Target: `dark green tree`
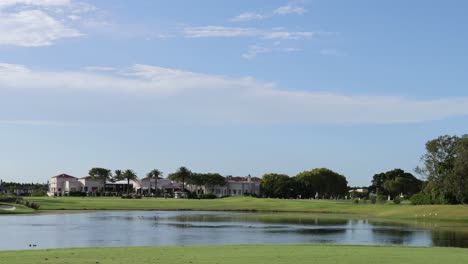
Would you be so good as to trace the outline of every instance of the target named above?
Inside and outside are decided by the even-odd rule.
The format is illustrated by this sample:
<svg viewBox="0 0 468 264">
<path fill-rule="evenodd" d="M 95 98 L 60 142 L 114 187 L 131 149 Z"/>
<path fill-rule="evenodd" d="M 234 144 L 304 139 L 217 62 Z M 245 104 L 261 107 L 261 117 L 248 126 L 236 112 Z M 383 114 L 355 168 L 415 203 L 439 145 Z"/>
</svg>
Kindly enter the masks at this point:
<svg viewBox="0 0 468 264">
<path fill-rule="evenodd" d="M 269 173 L 264 175 L 263 176 L 261 182 L 261 189 L 263 194 L 268 197 L 275 198 L 288 198 L 291 193 L 292 184 L 292 180 L 289 176 L 284 174 Z"/>
<path fill-rule="evenodd" d="M 298 189 L 299 187 L 298 193 L 304 198 L 309 198 L 314 197 L 317 192 L 320 196 L 331 197 L 343 196 L 347 194 L 347 182 L 346 177 L 333 171 L 326 168 L 317 168 L 310 171 L 305 171 L 300 173 L 293 178 L 297 183 Z"/>
<path fill-rule="evenodd" d="M 468 202 L 467 189 L 467 175 L 466 171 L 468 160 L 468 135 L 464 135 L 460 137 L 445 135 L 429 141 L 426 144 L 426 153 L 420 158 L 424 165 L 416 168 L 416 171 L 427 178 L 427 183 L 424 189 L 424 193 L 430 196 L 431 203 L 440 203 L 439 201 L 444 200 L 453 203 L 464 203 Z"/>
<path fill-rule="evenodd" d="M 97 181 L 101 181 L 103 183 L 102 192 L 105 193 L 105 189 L 107 181 L 111 180 L 112 176 L 111 170 L 103 168 L 95 167 L 96 168 L 91 168 L 88 173 L 92 178 L 93 179 Z"/>
<path fill-rule="evenodd" d="M 395 197 L 400 194 L 409 195 L 409 196 L 421 191 L 422 186 L 423 182 L 410 173 L 408 173 L 403 170 L 398 168 L 385 172 L 380 173 L 373 176 L 372 184 L 370 190 L 374 191 L 378 190 L 386 195 L 391 195 L 389 196 Z"/>
<path fill-rule="evenodd" d="M 175 172 L 169 175 L 168 178 L 174 181 L 182 182 L 182 191 L 185 191 L 185 181 L 189 179 L 192 175 L 193 174 L 190 170 L 183 166 L 182 166 Z"/>
</svg>

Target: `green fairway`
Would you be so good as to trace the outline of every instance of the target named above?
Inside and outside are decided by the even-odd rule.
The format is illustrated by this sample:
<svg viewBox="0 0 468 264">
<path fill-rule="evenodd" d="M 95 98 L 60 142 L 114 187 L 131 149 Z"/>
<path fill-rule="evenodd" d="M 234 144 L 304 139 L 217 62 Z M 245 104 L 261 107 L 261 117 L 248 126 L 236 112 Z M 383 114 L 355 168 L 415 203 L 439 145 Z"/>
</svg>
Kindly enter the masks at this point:
<svg viewBox="0 0 468 264">
<path fill-rule="evenodd" d="M 426 205 L 414 206 L 406 204 L 395 205 L 391 204 L 376 205 L 370 204 L 354 204 L 349 201 L 319 200 L 296 200 L 274 199 L 265 199 L 246 197 L 237 197 L 209 200 L 177 199 L 152 198 L 134 199 L 126 199 L 106 197 L 61 197 L 57 198 L 43 197 L 32 197 L 27 200 L 40 204 L 40 211 L 57 210 L 187 210 L 252 211 L 275 212 L 295 212 L 329 214 L 340 215 L 351 215 L 361 217 L 370 217 L 394 220 L 442 221 L 461 222 L 468 223 L 468 205 Z"/>
<path fill-rule="evenodd" d="M 96 264 L 125 264 L 132 263 L 145 264 L 162 263 L 175 264 L 190 263 L 194 264 L 217 263 L 222 264 L 236 263 L 256 264 L 265 263 L 273 264 L 280 263 L 292 263 L 296 264 L 309 263 L 399 263 L 425 264 L 436 263 L 455 264 L 468 263 L 468 249 L 452 248 L 425 248 L 403 247 L 352 246 L 314 245 L 234 245 L 230 246 L 188 246 L 166 247 L 142 247 L 108 248 L 63 249 L 51 250 L 11 251 L 0 252 L 0 262 L 11 264 L 56 264 L 60 263 L 77 264 L 91 263 Z"/>
</svg>

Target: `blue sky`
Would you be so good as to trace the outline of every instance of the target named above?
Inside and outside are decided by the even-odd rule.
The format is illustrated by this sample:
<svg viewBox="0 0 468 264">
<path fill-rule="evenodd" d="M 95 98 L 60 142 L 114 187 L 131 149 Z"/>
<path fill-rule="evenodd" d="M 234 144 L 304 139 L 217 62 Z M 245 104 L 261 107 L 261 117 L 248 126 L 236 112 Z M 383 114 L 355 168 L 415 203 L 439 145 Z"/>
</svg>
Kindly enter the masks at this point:
<svg viewBox="0 0 468 264">
<path fill-rule="evenodd" d="M 153 168 L 160 168 L 166 175 L 183 165 L 200 172 L 219 172 L 225 175 L 260 175 L 270 172 L 286 173 L 292 176 L 301 171 L 317 167 L 328 167 L 346 176 L 350 185 L 368 185 L 373 174 L 399 167 L 411 172 L 418 164 L 426 141 L 443 134 L 465 134 L 468 128 L 467 59 L 468 36 L 466 32 L 468 3 L 464 1 L 343 1 L 333 0 L 275 1 L 136 1 L 0 0 L 0 178 L 8 181 L 45 182 L 51 176 L 63 172 L 83 177 L 91 167 L 100 166 L 116 169 L 132 168 L 141 176 Z"/>
</svg>

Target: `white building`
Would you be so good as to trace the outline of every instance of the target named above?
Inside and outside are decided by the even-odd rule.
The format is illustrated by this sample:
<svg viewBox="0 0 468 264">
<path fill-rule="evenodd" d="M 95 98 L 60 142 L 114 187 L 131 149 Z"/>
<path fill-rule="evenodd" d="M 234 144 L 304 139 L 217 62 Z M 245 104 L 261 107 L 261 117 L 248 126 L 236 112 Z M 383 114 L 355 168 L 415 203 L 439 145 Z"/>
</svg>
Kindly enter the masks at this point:
<svg viewBox="0 0 468 264">
<path fill-rule="evenodd" d="M 155 193 L 155 189 L 158 192 L 156 193 L 161 194 L 169 192 L 172 193 L 177 190 L 180 190 L 182 186 L 181 185 L 180 183 L 174 182 L 168 179 L 161 178 L 147 177 L 145 178 L 136 180 L 134 185 L 133 185 L 135 192 L 142 194 L 146 194 Z"/>
<path fill-rule="evenodd" d="M 82 183 L 78 180 L 78 178 L 65 174 L 61 174 L 56 176 L 51 177 L 50 181 L 49 182 L 49 188 L 48 195 L 51 196 L 62 196 L 68 194 L 69 192 L 80 191 L 82 187 Z"/>
<path fill-rule="evenodd" d="M 102 189 L 103 183 L 94 179 L 90 176 L 87 176 L 80 178 L 79 181 L 82 184 L 81 189 L 80 191 L 85 192 L 96 192 Z"/>
<path fill-rule="evenodd" d="M 246 177 L 236 177 L 230 176 L 226 177 L 226 184 L 222 186 L 221 185 L 209 186 L 202 186 L 198 187 L 193 185 L 187 185 L 186 188 L 191 191 L 196 191 L 199 187 L 205 193 L 210 193 L 214 194 L 218 197 L 247 195 L 247 194 L 260 196 L 260 187 L 261 179 L 257 177 L 251 177 L 250 175 Z"/>
<path fill-rule="evenodd" d="M 174 191 L 181 190 L 181 184 L 172 181 L 168 179 L 158 178 L 147 178 L 132 180 L 128 184 L 127 180 L 123 180 L 112 182 L 106 182 L 106 191 L 113 193 L 123 193 L 127 192 L 127 184 L 131 193 L 135 192 L 141 194 L 145 194 L 156 193 L 153 191 L 157 188 L 159 194 L 168 192 L 173 193 Z M 91 176 L 87 176 L 79 178 L 66 174 L 61 174 L 50 178 L 49 185 L 48 196 L 65 196 L 72 192 L 84 192 L 89 194 L 95 193 L 102 190 L 103 184 L 101 181 L 94 180 Z"/>
</svg>

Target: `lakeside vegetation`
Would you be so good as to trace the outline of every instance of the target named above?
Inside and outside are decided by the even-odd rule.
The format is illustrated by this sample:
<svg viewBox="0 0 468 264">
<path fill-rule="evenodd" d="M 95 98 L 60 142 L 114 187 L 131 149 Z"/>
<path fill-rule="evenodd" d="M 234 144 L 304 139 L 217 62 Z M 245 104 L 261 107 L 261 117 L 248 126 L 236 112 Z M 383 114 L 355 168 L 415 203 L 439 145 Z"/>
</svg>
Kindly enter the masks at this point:
<svg viewBox="0 0 468 264">
<path fill-rule="evenodd" d="M 72 264 L 93 263 L 104 264 L 109 263 L 118 264 L 137 263 L 141 264 L 158 263 L 169 263 L 176 264 L 189 263 L 196 264 L 200 263 L 207 264 L 223 263 L 227 264 L 234 263 L 268 263 L 273 264 L 294 263 L 298 264 L 307 263 L 318 263 L 322 264 L 335 263 L 401 263 L 426 264 L 437 263 L 468 263 L 467 249 L 453 248 L 434 248 L 383 246 L 352 246 L 330 245 L 225 245 L 223 246 L 188 246 L 154 247 L 94 248 L 17 251 L 0 251 L 0 259 L 6 263 L 13 264 L 24 264 L 29 263 L 44 264 L 67 263 Z"/>
<path fill-rule="evenodd" d="M 269 212 L 294 212 L 328 214 L 340 215 L 339 214 L 370 218 L 379 218 L 391 220 L 449 221 L 468 223 L 468 205 L 427 205 L 415 206 L 407 204 L 355 204 L 348 200 L 302 200 L 241 197 L 234 197 L 210 200 L 149 198 L 135 199 L 124 199 L 112 197 L 59 197 L 55 198 L 45 197 L 31 197 L 26 199 L 40 205 L 40 212 L 67 210 L 194 210 L 217 211 L 246 211 Z"/>
</svg>

